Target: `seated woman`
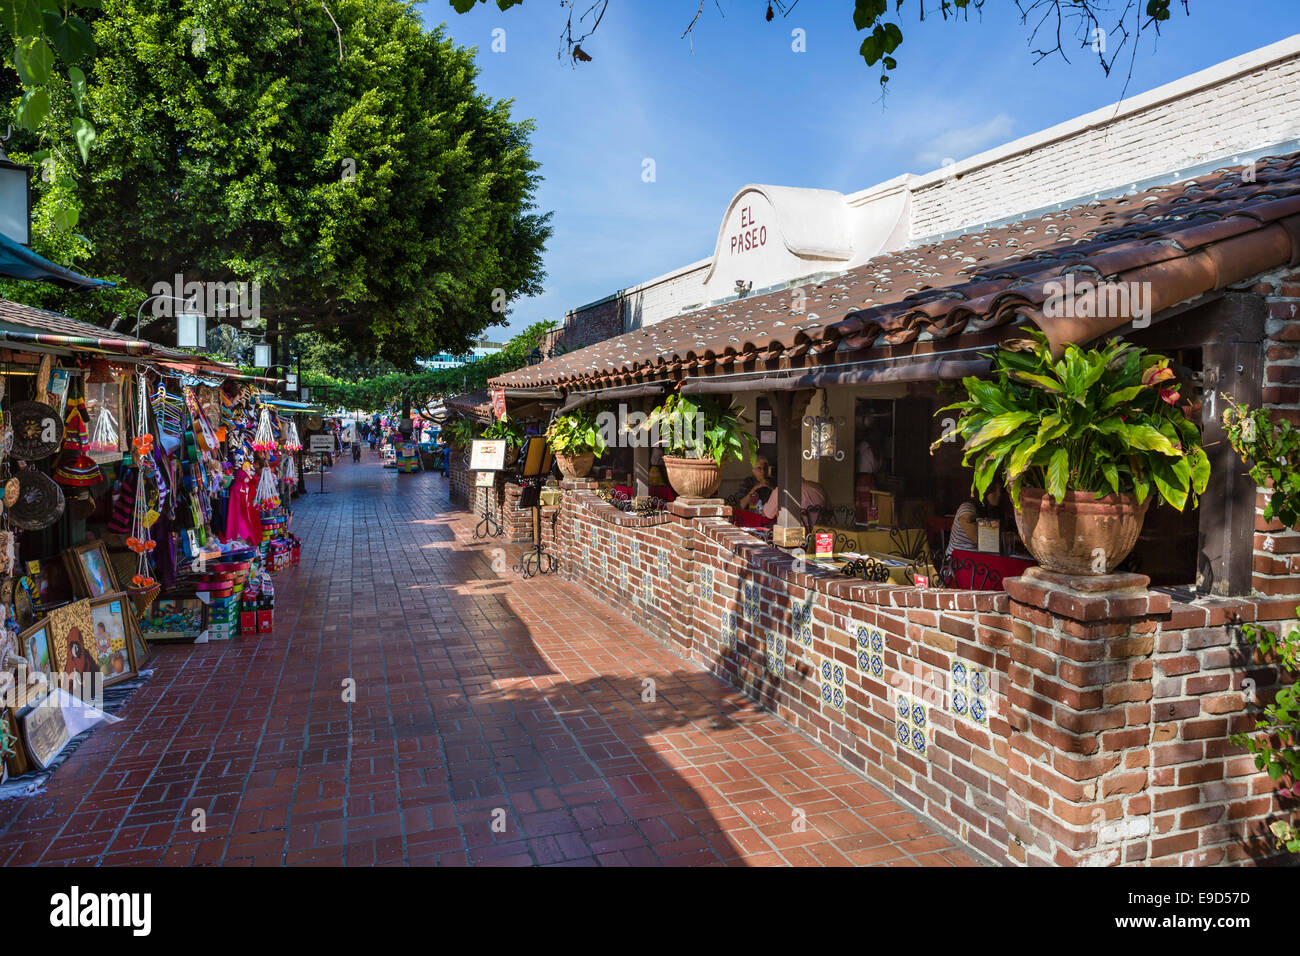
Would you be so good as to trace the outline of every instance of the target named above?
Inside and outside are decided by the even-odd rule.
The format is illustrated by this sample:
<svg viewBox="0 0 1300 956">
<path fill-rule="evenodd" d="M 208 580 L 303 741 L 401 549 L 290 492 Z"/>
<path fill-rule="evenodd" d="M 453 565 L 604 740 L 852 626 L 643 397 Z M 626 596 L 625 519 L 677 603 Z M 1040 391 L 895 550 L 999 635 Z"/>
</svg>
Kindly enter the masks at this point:
<svg viewBox="0 0 1300 956">
<path fill-rule="evenodd" d="M 978 551 L 978 523 L 980 519 L 999 517 L 1002 494 L 1001 486 L 990 486 L 986 492 L 983 505 L 974 499 L 967 500 L 956 511 L 944 559 L 948 559 L 954 550 Z"/>
<path fill-rule="evenodd" d="M 774 480 L 772 476 L 770 464 L 765 457 L 760 456 L 755 459 L 751 476 L 744 480 L 735 498 L 736 503 L 740 507 L 752 510 L 761 510 L 774 489 Z"/>
<path fill-rule="evenodd" d="M 820 522 L 823 513 L 828 510 L 829 499 L 825 489 L 819 482 L 803 479 L 801 486 L 801 510 L 804 515 L 808 515 L 809 519 L 806 523 L 809 528 Z M 763 516 L 771 520 L 775 520 L 779 506 L 777 494 L 773 493 L 768 496 L 763 509 Z"/>
</svg>

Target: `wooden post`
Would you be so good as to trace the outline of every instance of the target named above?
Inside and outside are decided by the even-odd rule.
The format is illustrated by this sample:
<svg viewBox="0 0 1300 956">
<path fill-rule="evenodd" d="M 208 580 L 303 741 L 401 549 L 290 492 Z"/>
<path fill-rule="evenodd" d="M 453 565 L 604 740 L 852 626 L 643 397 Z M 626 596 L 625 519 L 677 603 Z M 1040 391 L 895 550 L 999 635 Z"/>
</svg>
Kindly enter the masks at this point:
<svg viewBox="0 0 1300 956">
<path fill-rule="evenodd" d="M 1210 462 L 1210 475 L 1205 493 L 1201 497 L 1199 532 L 1201 552 L 1198 558 L 1197 591 L 1221 596 L 1249 595 L 1252 584 L 1256 496 L 1256 485 L 1229 442 L 1222 421 L 1225 394 L 1246 405 L 1258 408 L 1262 403 L 1262 384 L 1264 375 L 1263 330 L 1266 305 L 1261 297 L 1250 295 L 1228 295 L 1215 311 L 1223 321 L 1216 323 L 1222 338 L 1203 345 L 1204 402 L 1202 413 L 1202 442 Z"/>
<path fill-rule="evenodd" d="M 802 520 L 802 417 L 813 395 L 812 391 L 772 393 L 769 398 L 775 411 L 778 429 L 777 462 L 777 486 L 773 494 L 777 495 L 778 507 L 773 532 L 773 542 L 776 546 L 789 548 L 802 546 L 806 535 Z"/>
<path fill-rule="evenodd" d="M 638 442 L 633 448 L 633 474 L 634 496 L 639 497 L 648 496 L 650 492 L 649 472 L 650 468 L 650 450 L 647 432 L 640 432 L 634 440 Z M 643 399 L 635 404 L 640 410 L 647 413 L 650 409 L 650 401 Z"/>
</svg>

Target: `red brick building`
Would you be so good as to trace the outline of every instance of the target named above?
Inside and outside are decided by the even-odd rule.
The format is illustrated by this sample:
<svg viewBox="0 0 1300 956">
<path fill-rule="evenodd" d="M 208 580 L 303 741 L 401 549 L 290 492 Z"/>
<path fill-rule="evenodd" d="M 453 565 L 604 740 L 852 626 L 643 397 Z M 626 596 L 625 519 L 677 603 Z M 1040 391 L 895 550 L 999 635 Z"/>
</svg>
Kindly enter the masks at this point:
<svg viewBox="0 0 1300 956">
<path fill-rule="evenodd" d="M 776 531 L 793 530 L 790 476 L 814 476 L 833 488 L 842 477 L 835 461 L 808 463 L 803 418 L 812 412 L 846 422 L 853 402 L 891 402 L 890 452 L 898 468 L 939 436 L 942 383 L 988 368 L 981 351 L 1035 326 L 1056 342 L 1088 343 L 1113 334 L 1177 358 L 1198 386 L 1212 481 L 1198 508 L 1157 527 L 1133 574 L 1108 575 L 1095 588 L 1030 571 L 992 592 L 867 583 L 817 568 L 733 525 L 724 500 L 679 500 L 659 515 L 631 517 L 600 499 L 592 482 L 567 482 L 554 536 L 562 570 L 616 605 L 641 609 L 647 626 L 995 862 L 1033 865 L 1209 865 L 1270 859 L 1279 853 L 1266 825 L 1296 813 L 1228 736 L 1253 729 L 1257 708 L 1277 691 L 1280 672 L 1241 637 L 1241 622 L 1293 622 L 1300 595 L 1300 534 L 1262 521 L 1263 498 L 1222 438 L 1222 393 L 1300 422 L 1300 143 L 1286 147 L 1150 186 L 1087 197 L 1001 224 L 939 234 L 836 273 L 680 313 L 503 377 L 492 385 L 539 399 L 589 393 L 604 400 L 655 403 L 655 390 L 732 395 L 750 412 L 772 409 L 783 507 Z M 1146 305 L 1102 318 L 1070 319 L 1049 315 L 1050 287 L 1069 276 L 1146 291 Z M 1293 43 L 1263 67 L 1218 78 L 1218 83 L 1260 82 L 1275 72 L 1294 87 L 1300 45 Z M 936 480 L 923 493 L 938 498 L 950 491 Z"/>
</svg>

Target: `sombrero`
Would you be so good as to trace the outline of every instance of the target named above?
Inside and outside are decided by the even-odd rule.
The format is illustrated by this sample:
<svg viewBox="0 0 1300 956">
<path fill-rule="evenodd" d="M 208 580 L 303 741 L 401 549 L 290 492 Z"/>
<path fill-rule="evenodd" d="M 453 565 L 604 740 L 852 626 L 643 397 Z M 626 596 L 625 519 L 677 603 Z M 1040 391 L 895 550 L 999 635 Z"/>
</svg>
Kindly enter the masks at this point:
<svg viewBox="0 0 1300 956">
<path fill-rule="evenodd" d="M 54 523 L 63 514 L 65 503 L 63 492 L 50 478 L 35 469 L 25 468 L 18 471 L 16 476 L 19 483 L 18 499 L 8 510 L 9 519 L 20 529 L 30 531 L 40 530 Z"/>
<path fill-rule="evenodd" d="M 24 401 L 15 403 L 11 411 L 13 438 L 12 456 L 23 461 L 37 461 L 49 457 L 59 449 L 63 435 L 63 424 L 57 411 L 49 405 L 40 402 Z"/>
<path fill-rule="evenodd" d="M 65 439 L 62 453 L 54 473 L 54 481 L 66 487 L 88 488 L 100 484 L 104 479 L 98 464 L 86 454 L 89 443 L 89 433 L 83 411 L 84 399 L 71 399 L 65 427 Z"/>
</svg>

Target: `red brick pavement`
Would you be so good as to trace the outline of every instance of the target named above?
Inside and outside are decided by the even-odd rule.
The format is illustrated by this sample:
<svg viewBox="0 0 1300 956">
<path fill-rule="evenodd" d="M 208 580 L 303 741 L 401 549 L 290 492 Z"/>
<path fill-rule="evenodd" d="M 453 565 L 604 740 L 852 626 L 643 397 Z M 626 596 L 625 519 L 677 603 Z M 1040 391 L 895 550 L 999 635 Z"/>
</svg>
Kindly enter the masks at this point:
<svg viewBox="0 0 1300 956">
<path fill-rule="evenodd" d="M 294 527 L 304 540 L 302 564 L 278 576 L 274 633 L 206 645 L 161 647 L 153 658 L 154 675 L 122 711 L 123 723 L 97 729 L 36 796 L 0 802 L 0 864 L 281 865 L 285 864 L 594 865 L 973 865 L 972 857 L 856 773 L 575 586 L 550 577 L 523 581 L 502 566 L 521 550 L 470 541 L 473 521 L 449 505 L 444 478 L 433 474 L 399 475 L 371 459 L 359 466 L 343 462 L 325 481 L 330 494 L 299 499 Z M 642 702 L 644 679 L 655 680 L 656 701 Z M 355 704 L 343 702 L 346 679 L 355 679 Z"/>
</svg>

